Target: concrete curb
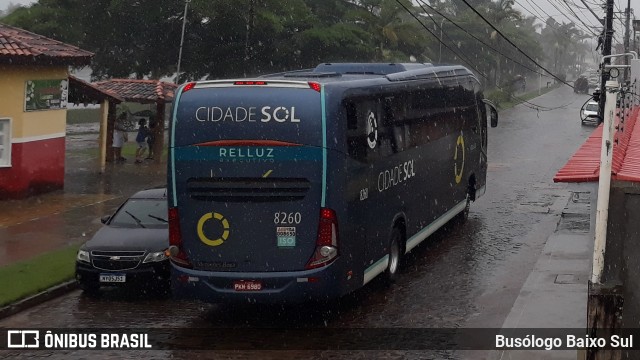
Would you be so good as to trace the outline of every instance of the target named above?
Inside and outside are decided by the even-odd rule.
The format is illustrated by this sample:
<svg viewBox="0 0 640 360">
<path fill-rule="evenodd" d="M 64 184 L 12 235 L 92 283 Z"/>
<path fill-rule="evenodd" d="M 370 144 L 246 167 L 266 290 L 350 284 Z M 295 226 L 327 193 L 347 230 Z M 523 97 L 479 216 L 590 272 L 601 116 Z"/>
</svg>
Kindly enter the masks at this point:
<svg viewBox="0 0 640 360">
<path fill-rule="evenodd" d="M 54 298 L 64 295 L 78 288 L 78 284 L 75 280 L 71 280 L 55 286 L 36 294 L 6 306 L 0 309 L 0 319 L 9 317 L 27 309 L 43 303 Z"/>
</svg>

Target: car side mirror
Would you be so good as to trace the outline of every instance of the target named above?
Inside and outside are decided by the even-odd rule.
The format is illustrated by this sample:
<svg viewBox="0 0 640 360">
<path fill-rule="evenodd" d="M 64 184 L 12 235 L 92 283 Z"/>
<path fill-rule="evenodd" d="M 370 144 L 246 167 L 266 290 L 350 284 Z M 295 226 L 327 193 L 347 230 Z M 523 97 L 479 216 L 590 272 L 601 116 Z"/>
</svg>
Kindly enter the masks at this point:
<svg viewBox="0 0 640 360">
<path fill-rule="evenodd" d="M 102 224 L 106 224 L 110 219 L 111 217 L 110 215 L 106 215 L 102 217 L 101 216 L 100 220 Z"/>
<path fill-rule="evenodd" d="M 490 124 L 490 126 L 494 128 L 498 126 L 498 112 L 495 105 L 490 101 L 485 99 L 483 101 L 485 105 Z"/>
</svg>

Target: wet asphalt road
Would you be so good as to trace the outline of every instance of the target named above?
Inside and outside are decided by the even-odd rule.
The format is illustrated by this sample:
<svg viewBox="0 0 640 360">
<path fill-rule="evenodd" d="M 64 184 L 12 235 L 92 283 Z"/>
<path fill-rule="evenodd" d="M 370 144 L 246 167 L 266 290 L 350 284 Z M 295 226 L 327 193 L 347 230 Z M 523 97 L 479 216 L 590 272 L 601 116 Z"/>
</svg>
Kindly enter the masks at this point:
<svg viewBox="0 0 640 360">
<path fill-rule="evenodd" d="M 550 209 L 557 202 L 566 202 L 570 194 L 565 185 L 552 183 L 553 175 L 568 159 L 594 128 L 580 126 L 578 111 L 587 96 L 574 94 L 570 88 L 564 87 L 531 101 L 536 104 L 551 108 L 567 106 L 542 113 L 522 105 L 500 113 L 500 125 L 489 132 L 489 169 L 486 195 L 472 205 L 467 223 L 454 222 L 439 231 L 409 255 L 408 263 L 397 283 L 388 287 L 375 280 L 361 291 L 335 304 L 288 307 L 223 306 L 195 303 L 177 303 L 156 294 L 126 294 L 119 291 L 107 291 L 98 299 L 87 297 L 77 291 L 1 321 L 0 328 L 136 327 L 181 328 L 229 328 L 238 326 L 287 328 L 308 326 L 338 328 L 348 327 L 365 328 L 416 328 L 501 327 L 548 237 L 555 229 L 557 218 Z M 249 344 L 243 351 L 60 351 L 6 352 L 0 355 L 19 358 L 30 356 L 71 359 L 82 358 L 190 358 L 373 358 L 463 359 L 466 355 L 449 351 L 405 351 L 399 350 L 377 351 L 271 351 L 251 352 Z M 194 342 L 208 341 L 195 337 Z"/>
</svg>

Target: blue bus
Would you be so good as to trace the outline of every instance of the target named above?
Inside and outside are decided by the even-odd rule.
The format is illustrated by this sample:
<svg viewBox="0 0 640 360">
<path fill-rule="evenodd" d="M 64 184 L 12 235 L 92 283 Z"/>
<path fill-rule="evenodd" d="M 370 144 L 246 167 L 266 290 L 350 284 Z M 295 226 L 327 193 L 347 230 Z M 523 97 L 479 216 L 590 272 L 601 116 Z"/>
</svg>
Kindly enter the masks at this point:
<svg viewBox="0 0 640 360">
<path fill-rule="evenodd" d="M 214 302 L 243 301 L 280 303 L 331 299 L 350 293 L 381 274 L 391 281 L 397 276 L 402 257 L 456 215 L 466 216 L 470 204 L 485 192 L 487 164 L 487 121 L 497 127 L 497 111 L 483 98 L 478 79 L 463 66 L 432 66 L 428 64 L 330 63 L 309 70 L 288 72 L 251 79 L 203 81 L 184 84 L 178 91 L 172 117 L 168 169 L 170 248 L 172 267 L 172 289 L 175 296 Z"/>
</svg>

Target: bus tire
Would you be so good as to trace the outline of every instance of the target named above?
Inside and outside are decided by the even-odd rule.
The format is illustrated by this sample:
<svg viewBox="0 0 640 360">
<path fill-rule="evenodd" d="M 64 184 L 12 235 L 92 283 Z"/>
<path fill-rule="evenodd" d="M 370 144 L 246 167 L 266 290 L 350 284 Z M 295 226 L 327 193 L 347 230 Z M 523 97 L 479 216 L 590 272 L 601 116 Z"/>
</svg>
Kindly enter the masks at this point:
<svg viewBox="0 0 640 360">
<path fill-rule="evenodd" d="M 385 272 L 385 279 L 387 283 L 392 283 L 396 281 L 401 267 L 402 255 L 404 247 L 404 232 L 398 227 L 394 227 L 394 228 L 391 234 L 389 246 L 389 259 L 386 271 Z"/>
</svg>

